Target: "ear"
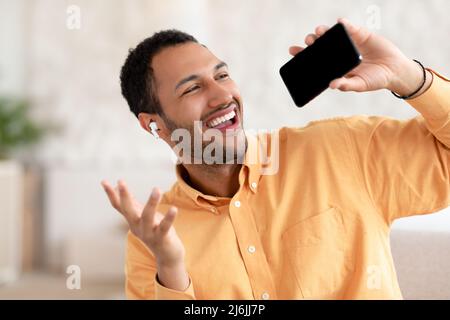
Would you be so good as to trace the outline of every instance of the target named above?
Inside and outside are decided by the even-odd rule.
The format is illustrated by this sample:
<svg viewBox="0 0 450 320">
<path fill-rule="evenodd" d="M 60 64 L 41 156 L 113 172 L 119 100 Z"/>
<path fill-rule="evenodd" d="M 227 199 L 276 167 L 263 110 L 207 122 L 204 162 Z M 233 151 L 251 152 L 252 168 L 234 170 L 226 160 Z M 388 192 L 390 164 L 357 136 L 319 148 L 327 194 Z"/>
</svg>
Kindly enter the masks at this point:
<svg viewBox="0 0 450 320">
<path fill-rule="evenodd" d="M 138 119 L 141 127 L 146 131 L 150 133 L 151 133 L 150 125 L 149 127 L 150 122 L 156 122 L 158 129 L 158 135 L 162 138 L 164 139 L 167 135 L 167 129 L 164 122 L 160 116 L 156 114 L 143 113 L 139 113 L 138 115 Z"/>
<path fill-rule="evenodd" d="M 149 124 L 151 121 L 155 121 L 153 119 L 155 115 L 154 114 L 144 113 L 139 113 L 138 115 L 138 119 L 141 127 L 146 131 L 150 133 L 151 132 L 150 129 Z"/>
</svg>

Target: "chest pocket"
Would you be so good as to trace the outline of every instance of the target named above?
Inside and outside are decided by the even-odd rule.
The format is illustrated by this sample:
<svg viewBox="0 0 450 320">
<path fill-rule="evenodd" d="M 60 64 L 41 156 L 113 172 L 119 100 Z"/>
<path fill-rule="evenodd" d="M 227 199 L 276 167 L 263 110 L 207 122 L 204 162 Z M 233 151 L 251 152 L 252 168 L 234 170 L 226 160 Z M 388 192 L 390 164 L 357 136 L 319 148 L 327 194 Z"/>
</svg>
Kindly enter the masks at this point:
<svg viewBox="0 0 450 320">
<path fill-rule="evenodd" d="M 354 268 L 354 262 L 350 254 L 349 249 L 350 245 L 342 215 L 338 208 L 330 207 L 324 211 L 304 220 L 299 222 L 285 230 L 282 236 L 283 247 L 285 258 L 289 260 L 288 264 L 293 274 L 287 276 L 292 276 L 296 281 L 303 298 L 316 299 L 334 299 L 342 297 L 349 282 Z"/>
</svg>

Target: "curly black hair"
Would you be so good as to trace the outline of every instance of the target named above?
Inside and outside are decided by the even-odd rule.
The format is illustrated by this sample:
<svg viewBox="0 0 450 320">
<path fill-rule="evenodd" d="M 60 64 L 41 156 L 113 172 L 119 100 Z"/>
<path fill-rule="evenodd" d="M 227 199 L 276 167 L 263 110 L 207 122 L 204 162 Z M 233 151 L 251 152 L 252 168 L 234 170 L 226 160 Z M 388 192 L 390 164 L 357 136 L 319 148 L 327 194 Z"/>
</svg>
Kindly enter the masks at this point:
<svg viewBox="0 0 450 320">
<path fill-rule="evenodd" d="M 154 84 L 155 82 L 153 70 L 151 66 L 152 58 L 163 49 L 169 47 L 188 42 L 198 42 L 193 36 L 175 29 L 158 31 L 138 44 L 135 49 L 130 49 L 129 53 L 121 70 L 120 77 L 122 94 L 127 101 L 131 111 L 137 118 L 139 113 L 143 112 L 153 114 L 163 115 L 163 111 L 156 93 Z"/>
</svg>

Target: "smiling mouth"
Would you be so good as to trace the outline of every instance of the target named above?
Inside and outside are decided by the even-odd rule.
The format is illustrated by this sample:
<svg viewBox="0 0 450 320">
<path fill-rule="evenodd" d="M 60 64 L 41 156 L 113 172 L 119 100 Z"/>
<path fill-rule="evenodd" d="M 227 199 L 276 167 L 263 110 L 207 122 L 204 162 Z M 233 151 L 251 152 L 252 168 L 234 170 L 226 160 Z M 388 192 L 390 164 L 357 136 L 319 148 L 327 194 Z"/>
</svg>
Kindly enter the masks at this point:
<svg viewBox="0 0 450 320">
<path fill-rule="evenodd" d="M 223 131 L 227 130 L 228 129 L 234 129 L 238 127 L 239 121 L 237 113 L 237 107 L 234 103 L 234 107 L 227 113 L 213 119 L 205 123 L 205 127 L 208 129 L 217 129 Z"/>
</svg>

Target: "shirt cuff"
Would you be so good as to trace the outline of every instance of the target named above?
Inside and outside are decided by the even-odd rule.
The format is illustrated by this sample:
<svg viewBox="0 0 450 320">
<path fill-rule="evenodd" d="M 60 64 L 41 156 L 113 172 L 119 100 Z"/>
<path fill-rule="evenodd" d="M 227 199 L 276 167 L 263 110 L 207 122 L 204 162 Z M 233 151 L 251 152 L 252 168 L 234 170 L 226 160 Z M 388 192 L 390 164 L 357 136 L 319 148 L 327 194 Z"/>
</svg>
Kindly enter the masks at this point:
<svg viewBox="0 0 450 320">
<path fill-rule="evenodd" d="M 160 283 L 156 273 L 154 282 L 155 284 L 155 299 L 158 300 L 195 300 L 195 296 L 192 281 L 190 277 L 189 278 L 189 284 L 188 288 L 184 291 L 179 291 L 171 289 L 165 287 Z"/>
<path fill-rule="evenodd" d="M 431 69 L 426 69 L 433 73 L 433 80 L 431 86 L 423 93 L 417 97 L 406 101 L 420 113 L 421 113 L 424 118 L 428 120 L 441 120 L 450 118 L 450 80 Z"/>
</svg>

